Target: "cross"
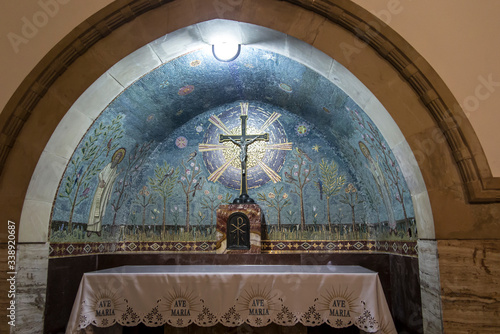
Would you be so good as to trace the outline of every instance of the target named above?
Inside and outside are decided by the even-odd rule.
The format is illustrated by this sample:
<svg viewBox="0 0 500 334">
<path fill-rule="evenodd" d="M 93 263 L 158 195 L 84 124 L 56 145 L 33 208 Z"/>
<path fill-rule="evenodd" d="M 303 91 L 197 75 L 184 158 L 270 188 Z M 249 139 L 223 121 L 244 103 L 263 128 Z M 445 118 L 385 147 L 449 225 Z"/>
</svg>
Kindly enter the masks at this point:
<svg viewBox="0 0 500 334">
<path fill-rule="evenodd" d="M 241 123 L 241 135 L 226 135 L 220 134 L 219 142 L 223 142 L 230 141 L 236 145 L 240 147 L 241 177 L 240 197 L 234 200 L 233 203 L 237 204 L 246 203 L 254 203 L 253 199 L 250 198 L 247 193 L 247 171 L 246 167 L 247 153 L 247 146 L 258 140 L 269 141 L 269 134 L 267 133 L 256 135 L 246 135 L 246 123 L 248 116 L 247 114 L 248 110 L 248 104 L 243 104 L 242 102 L 241 106 L 242 110 L 242 114 L 240 115 Z"/>
<path fill-rule="evenodd" d="M 241 236 L 240 238 L 240 233 L 243 235 L 247 233 L 242 229 L 246 226 L 246 225 L 242 218 L 241 217 L 237 217 L 237 221 L 236 226 L 234 223 L 230 225 L 235 229 L 230 232 L 235 233 L 236 233 L 237 246 L 240 246 L 240 242 Z"/>
</svg>

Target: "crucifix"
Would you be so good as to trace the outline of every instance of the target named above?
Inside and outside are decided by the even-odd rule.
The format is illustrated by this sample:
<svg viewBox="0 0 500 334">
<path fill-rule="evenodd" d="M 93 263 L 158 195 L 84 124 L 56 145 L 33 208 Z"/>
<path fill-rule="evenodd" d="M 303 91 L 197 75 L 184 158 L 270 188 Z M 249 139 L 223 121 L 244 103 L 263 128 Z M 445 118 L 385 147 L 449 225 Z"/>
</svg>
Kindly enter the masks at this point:
<svg viewBox="0 0 500 334">
<path fill-rule="evenodd" d="M 249 145 L 258 140 L 269 141 L 269 134 L 267 133 L 256 135 L 247 135 L 246 130 L 246 123 L 248 116 L 248 104 L 241 103 L 241 113 L 240 117 L 241 121 L 241 135 L 226 135 L 220 134 L 219 138 L 219 142 L 223 142 L 230 141 L 236 145 L 240 147 L 241 179 L 240 196 L 233 201 L 234 204 L 255 203 L 253 199 L 251 199 L 247 193 L 247 170 L 246 166 L 247 154 L 247 149 Z"/>
</svg>

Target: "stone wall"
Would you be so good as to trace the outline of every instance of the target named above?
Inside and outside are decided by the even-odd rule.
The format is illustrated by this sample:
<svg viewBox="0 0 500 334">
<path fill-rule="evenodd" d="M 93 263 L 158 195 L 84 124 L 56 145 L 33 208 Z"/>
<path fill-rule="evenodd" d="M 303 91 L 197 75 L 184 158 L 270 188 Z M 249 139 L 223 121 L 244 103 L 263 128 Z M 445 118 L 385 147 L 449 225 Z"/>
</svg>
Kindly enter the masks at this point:
<svg viewBox="0 0 500 334">
<path fill-rule="evenodd" d="M 500 296 L 500 243 L 496 240 L 438 240 L 439 263 L 441 282 L 441 297 L 443 301 L 443 315 L 446 333 L 498 333 L 500 326 L 499 314 Z"/>
</svg>

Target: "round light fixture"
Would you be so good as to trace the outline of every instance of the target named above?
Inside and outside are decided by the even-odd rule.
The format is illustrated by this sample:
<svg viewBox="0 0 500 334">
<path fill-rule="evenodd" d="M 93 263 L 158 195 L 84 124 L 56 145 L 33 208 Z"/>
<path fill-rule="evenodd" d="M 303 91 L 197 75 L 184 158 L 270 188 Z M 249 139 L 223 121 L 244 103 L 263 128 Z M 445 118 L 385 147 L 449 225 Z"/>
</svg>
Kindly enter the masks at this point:
<svg viewBox="0 0 500 334">
<path fill-rule="evenodd" d="M 236 43 L 222 42 L 221 43 L 213 44 L 212 47 L 213 54 L 216 59 L 220 61 L 227 62 L 228 62 L 232 61 L 238 57 L 241 49 L 241 45 Z"/>
</svg>

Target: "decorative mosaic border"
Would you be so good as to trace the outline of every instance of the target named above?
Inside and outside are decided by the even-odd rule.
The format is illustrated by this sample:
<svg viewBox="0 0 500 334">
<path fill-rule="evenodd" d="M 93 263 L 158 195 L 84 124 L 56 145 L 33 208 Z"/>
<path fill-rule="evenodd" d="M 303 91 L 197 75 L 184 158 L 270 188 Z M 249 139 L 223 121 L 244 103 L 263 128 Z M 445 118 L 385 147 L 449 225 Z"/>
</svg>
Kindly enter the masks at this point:
<svg viewBox="0 0 500 334">
<path fill-rule="evenodd" d="M 49 245 L 49 257 L 62 257 L 87 255 L 106 254 L 135 253 L 176 253 L 180 252 L 184 253 L 215 252 L 215 246 L 216 242 L 212 241 L 207 241 L 195 242 L 191 241 L 163 242 L 111 242 L 75 243 L 57 243 Z"/>
<path fill-rule="evenodd" d="M 190 241 L 156 242 L 143 242 L 139 242 L 67 243 L 54 243 L 49 245 L 49 257 L 52 258 L 106 254 L 141 253 L 215 253 L 216 245 L 216 241 L 202 241 L 198 242 Z M 352 240 L 332 241 L 326 240 L 309 241 L 297 240 L 295 241 L 262 241 L 262 253 L 276 254 L 283 253 L 364 253 L 388 253 L 406 256 L 417 257 L 418 253 L 417 242 L 413 241 L 382 241 Z"/>
<path fill-rule="evenodd" d="M 262 253 L 289 253 L 298 252 L 302 253 L 311 252 L 332 253 L 365 252 L 388 253 L 416 257 L 418 256 L 418 247 L 416 241 L 385 241 L 363 240 L 349 240 L 331 241 L 320 240 L 316 241 L 262 241 Z"/>
</svg>

